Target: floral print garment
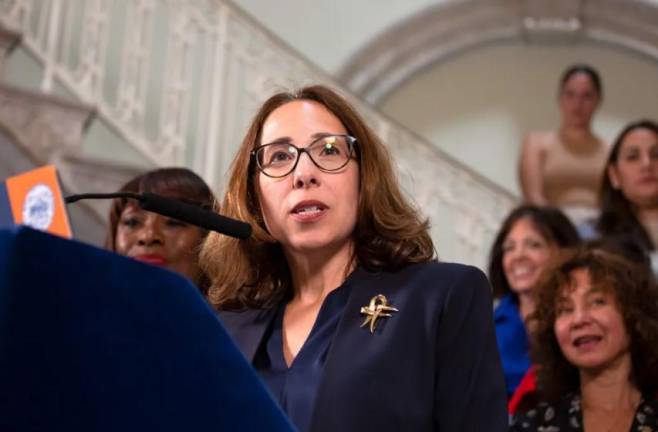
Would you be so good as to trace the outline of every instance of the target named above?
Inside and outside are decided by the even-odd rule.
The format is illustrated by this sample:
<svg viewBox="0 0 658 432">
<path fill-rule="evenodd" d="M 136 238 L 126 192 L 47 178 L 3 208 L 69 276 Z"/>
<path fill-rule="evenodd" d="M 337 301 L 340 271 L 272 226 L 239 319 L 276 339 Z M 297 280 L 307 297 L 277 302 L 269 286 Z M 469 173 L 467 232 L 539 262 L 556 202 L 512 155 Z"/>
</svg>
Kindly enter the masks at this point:
<svg viewBox="0 0 658 432">
<path fill-rule="evenodd" d="M 583 432 L 583 424 L 580 397 L 579 395 L 570 395 L 561 399 L 559 403 L 555 405 L 541 402 L 534 408 L 526 412 L 516 414 L 511 421 L 510 432 Z M 658 432 L 658 402 L 654 399 L 644 398 L 637 409 L 629 432 Z"/>
</svg>

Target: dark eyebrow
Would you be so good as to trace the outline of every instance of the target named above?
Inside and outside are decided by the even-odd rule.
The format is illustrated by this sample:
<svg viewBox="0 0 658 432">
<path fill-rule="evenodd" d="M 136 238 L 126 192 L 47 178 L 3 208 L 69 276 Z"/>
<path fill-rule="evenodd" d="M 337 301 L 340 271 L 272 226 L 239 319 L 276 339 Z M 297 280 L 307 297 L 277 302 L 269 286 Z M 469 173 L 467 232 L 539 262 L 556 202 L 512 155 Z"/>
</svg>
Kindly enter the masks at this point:
<svg viewBox="0 0 658 432">
<path fill-rule="evenodd" d="M 261 147 L 265 145 L 274 144 L 292 144 L 292 139 L 287 136 L 283 136 L 285 137 L 280 137 L 270 142 L 261 145 Z M 317 132 L 311 135 L 311 142 L 321 138 L 329 136 L 340 135 L 345 135 L 343 134 L 328 132 Z"/>
<path fill-rule="evenodd" d="M 260 147 L 267 145 L 274 144 L 290 144 L 292 143 L 292 139 L 290 137 L 284 136 L 285 137 L 280 137 L 276 139 L 275 140 L 261 145 Z"/>
<path fill-rule="evenodd" d="M 590 286 L 586 293 L 586 297 L 587 296 L 594 294 L 605 294 L 609 292 L 609 291 L 598 285 L 594 285 Z"/>
<path fill-rule="evenodd" d="M 639 146 L 630 144 L 632 145 L 628 146 L 630 145 L 625 146 L 624 150 L 628 152 L 629 151 L 640 151 Z"/>
<path fill-rule="evenodd" d="M 316 133 L 315 133 L 310 137 L 314 140 L 325 137 L 330 136 L 339 135 L 343 135 L 341 134 L 334 133 L 328 132 L 318 132 Z"/>
</svg>

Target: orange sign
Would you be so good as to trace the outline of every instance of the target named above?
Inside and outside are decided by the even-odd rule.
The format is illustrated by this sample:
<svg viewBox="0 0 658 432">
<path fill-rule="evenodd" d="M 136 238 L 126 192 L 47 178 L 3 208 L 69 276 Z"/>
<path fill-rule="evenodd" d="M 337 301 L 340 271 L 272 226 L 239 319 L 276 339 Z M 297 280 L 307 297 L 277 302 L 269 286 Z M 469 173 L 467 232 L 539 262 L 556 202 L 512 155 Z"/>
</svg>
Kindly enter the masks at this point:
<svg viewBox="0 0 658 432">
<path fill-rule="evenodd" d="M 8 178 L 5 182 L 15 224 L 23 224 L 31 227 L 67 238 L 71 238 L 72 234 L 61 191 L 55 167 L 51 164 L 19 175 Z"/>
</svg>

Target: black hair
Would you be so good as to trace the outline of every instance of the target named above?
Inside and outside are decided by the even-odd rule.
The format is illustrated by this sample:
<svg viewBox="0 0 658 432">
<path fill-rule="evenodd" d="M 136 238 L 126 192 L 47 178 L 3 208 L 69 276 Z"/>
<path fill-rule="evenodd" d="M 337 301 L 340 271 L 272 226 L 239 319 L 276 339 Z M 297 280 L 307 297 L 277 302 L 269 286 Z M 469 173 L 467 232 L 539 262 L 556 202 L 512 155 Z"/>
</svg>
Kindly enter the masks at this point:
<svg viewBox="0 0 658 432">
<path fill-rule="evenodd" d="M 580 237 L 576 229 L 570 221 L 559 209 L 551 207 L 542 207 L 531 205 L 523 205 L 512 210 L 503 223 L 495 239 L 491 249 L 488 270 L 489 277 L 493 290 L 494 298 L 499 298 L 511 291 L 502 265 L 503 257 L 503 244 L 507 236 L 517 222 L 522 219 L 527 218 L 543 238 L 561 248 L 575 246 L 580 244 Z"/>
<path fill-rule="evenodd" d="M 589 78 L 600 99 L 603 95 L 603 90 L 602 81 L 599 74 L 597 70 L 590 66 L 586 64 L 575 64 L 566 69 L 563 73 L 560 80 L 560 85 L 559 87 L 561 91 L 568 81 L 575 75 L 579 73 L 585 74 Z"/>
<path fill-rule="evenodd" d="M 636 216 L 633 205 L 620 189 L 613 187 L 608 172 L 609 167 L 617 164 L 621 148 L 627 135 L 638 129 L 647 129 L 658 135 L 658 124 L 650 120 L 639 120 L 629 124 L 620 132 L 613 145 L 607 160 L 602 178 L 599 197 L 601 212 L 596 224 L 597 231 L 604 236 L 624 234 L 632 236 L 647 250 L 651 251 L 656 249 L 649 235 Z"/>
</svg>

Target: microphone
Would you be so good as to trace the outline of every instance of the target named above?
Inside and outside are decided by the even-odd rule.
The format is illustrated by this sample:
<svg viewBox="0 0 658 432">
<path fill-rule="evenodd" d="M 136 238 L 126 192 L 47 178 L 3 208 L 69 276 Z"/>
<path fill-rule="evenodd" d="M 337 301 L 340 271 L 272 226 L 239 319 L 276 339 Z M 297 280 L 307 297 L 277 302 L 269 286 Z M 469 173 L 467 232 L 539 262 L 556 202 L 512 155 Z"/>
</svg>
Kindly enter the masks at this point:
<svg viewBox="0 0 658 432">
<path fill-rule="evenodd" d="M 248 238 L 252 231 L 251 225 L 184 202 L 176 199 L 170 198 L 147 192 L 142 193 L 119 192 L 115 193 L 94 193 L 73 195 L 65 197 L 65 202 L 69 204 L 84 199 L 101 199 L 124 198 L 135 199 L 139 204 L 140 208 L 185 222 L 197 226 L 236 238 L 243 239 Z"/>
</svg>

